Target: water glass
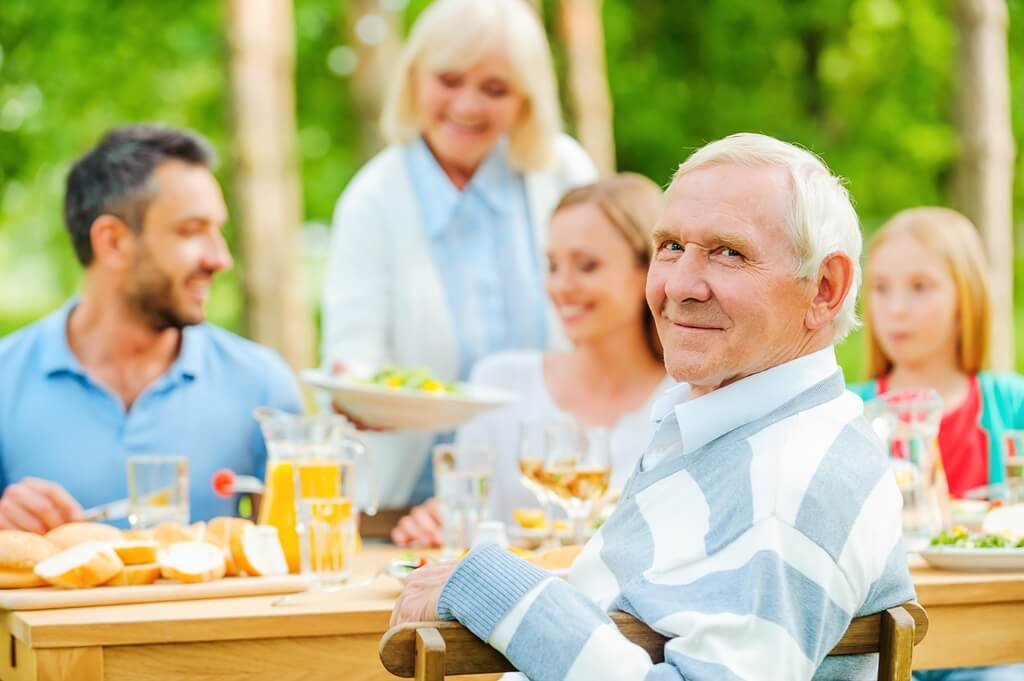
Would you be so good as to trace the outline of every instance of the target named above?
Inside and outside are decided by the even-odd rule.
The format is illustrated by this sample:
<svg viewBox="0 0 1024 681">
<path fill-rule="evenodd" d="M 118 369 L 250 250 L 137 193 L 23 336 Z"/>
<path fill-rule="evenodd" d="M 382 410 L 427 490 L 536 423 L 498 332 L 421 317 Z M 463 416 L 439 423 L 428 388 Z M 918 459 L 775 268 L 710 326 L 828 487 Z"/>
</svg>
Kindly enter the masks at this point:
<svg viewBox="0 0 1024 681">
<path fill-rule="evenodd" d="M 338 587 L 350 579 L 358 534 L 357 515 L 354 500 L 356 485 L 356 463 L 339 456 L 326 456 L 318 459 L 300 459 L 293 462 L 295 498 L 300 555 L 301 572 L 308 579 L 313 590 L 327 590 Z"/>
<path fill-rule="evenodd" d="M 188 525 L 190 520 L 188 464 L 187 457 L 174 455 L 132 455 L 127 458 L 126 465 L 129 505 L 129 523 L 134 530 L 152 527 L 162 522 L 173 522 L 183 526 Z"/>
<path fill-rule="evenodd" d="M 436 497 L 440 508 L 442 523 L 442 555 L 446 558 L 452 558 L 472 546 L 479 523 L 487 518 L 490 502 L 491 478 L 494 466 L 494 450 L 486 447 L 440 444 L 433 448 L 433 467 Z"/>
<path fill-rule="evenodd" d="M 1006 503 L 1019 503 L 1024 502 L 1024 430 L 1008 430 L 1003 432 L 1004 455 L 1005 493 Z"/>
</svg>

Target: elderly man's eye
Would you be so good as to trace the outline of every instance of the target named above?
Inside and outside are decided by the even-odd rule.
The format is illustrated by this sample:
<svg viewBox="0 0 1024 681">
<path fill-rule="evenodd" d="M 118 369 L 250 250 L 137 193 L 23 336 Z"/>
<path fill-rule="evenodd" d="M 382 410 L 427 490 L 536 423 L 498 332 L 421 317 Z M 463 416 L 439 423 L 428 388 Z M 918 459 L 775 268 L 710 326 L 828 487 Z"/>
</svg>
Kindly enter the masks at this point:
<svg viewBox="0 0 1024 681">
<path fill-rule="evenodd" d="M 658 248 L 659 251 L 672 251 L 681 252 L 685 249 L 682 244 L 676 241 L 665 241 L 660 244 Z"/>
<path fill-rule="evenodd" d="M 739 251 L 733 248 L 725 247 L 721 249 L 721 253 L 728 258 L 742 258 L 743 254 Z"/>
</svg>

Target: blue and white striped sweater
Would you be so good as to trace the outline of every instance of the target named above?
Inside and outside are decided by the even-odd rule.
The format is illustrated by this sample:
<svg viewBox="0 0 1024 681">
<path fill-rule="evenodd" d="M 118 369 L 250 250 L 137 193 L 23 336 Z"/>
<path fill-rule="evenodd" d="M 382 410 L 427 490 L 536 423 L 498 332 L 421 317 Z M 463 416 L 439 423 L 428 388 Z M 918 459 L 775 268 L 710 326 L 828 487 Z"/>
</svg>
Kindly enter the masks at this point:
<svg viewBox="0 0 1024 681">
<path fill-rule="evenodd" d="M 892 607 L 915 597 L 900 537 L 900 498 L 881 445 L 862 416 L 862 401 L 845 390 L 839 372 L 764 417 L 717 438 L 700 449 L 666 461 L 645 472 L 638 469 L 627 484 L 616 511 L 584 549 L 565 583 L 491 545 L 475 549 L 452 575 L 440 598 L 439 615 L 458 620 L 503 653 L 533 681 L 590 679 L 653 680 L 858 678 L 870 674 L 871 658 L 825 658 L 854 617 Z M 653 665 L 646 653 L 623 638 L 604 613 L 613 610 L 629 612 L 668 637 L 663 664 Z M 672 415 L 662 423 L 655 438 L 678 431 Z"/>
</svg>

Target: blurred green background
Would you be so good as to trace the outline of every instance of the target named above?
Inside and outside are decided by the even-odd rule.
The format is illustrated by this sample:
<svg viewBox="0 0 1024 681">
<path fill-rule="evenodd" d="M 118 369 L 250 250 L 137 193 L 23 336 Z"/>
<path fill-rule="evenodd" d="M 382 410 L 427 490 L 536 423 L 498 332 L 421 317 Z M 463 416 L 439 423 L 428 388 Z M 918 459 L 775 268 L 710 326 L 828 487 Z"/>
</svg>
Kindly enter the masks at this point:
<svg viewBox="0 0 1024 681">
<path fill-rule="evenodd" d="M 811 3 L 770 0 L 604 0 L 608 71 L 615 109 L 615 133 L 619 166 L 665 182 L 688 151 L 705 142 L 736 131 L 758 131 L 802 144 L 817 152 L 848 182 L 868 235 L 891 213 L 914 204 L 950 204 L 951 181 L 958 142 L 952 115 L 957 37 L 947 0 L 817 0 Z M 0 4 L 0 336 L 34 320 L 58 306 L 76 287 L 81 274 L 61 224 L 63 181 L 71 161 L 110 127 L 126 121 L 158 121 L 195 128 L 211 138 L 223 160 L 219 172 L 231 204 L 230 111 L 225 4 L 221 2 L 147 3 L 114 1 L 4 0 Z M 297 106 L 304 206 L 303 248 L 304 272 L 310 303 L 316 305 L 329 221 L 335 199 L 361 163 L 355 107 L 339 48 L 344 48 L 344 0 L 295 0 Z M 1020 148 L 1024 143 L 1024 1 L 1009 0 L 1014 133 Z M 213 321 L 245 333 L 240 263 L 217 281 L 209 312 Z M 849 379 L 861 376 L 862 337 L 855 335 L 839 351 Z M 1018 153 L 1015 180 L 1015 231 L 1019 234 L 1024 213 L 1024 154 Z M 1024 339 L 1024 277 L 1017 276 L 1017 338 Z M 392 0 L 408 25 L 427 2 Z M 564 78 L 562 47 L 553 40 L 556 60 Z M 1024 342 L 1017 342 L 1017 365 L 1024 368 Z M 545 2 L 546 20 L 553 30 L 553 8 Z M 1017 273 L 1024 270 L 1018 247 Z"/>
</svg>

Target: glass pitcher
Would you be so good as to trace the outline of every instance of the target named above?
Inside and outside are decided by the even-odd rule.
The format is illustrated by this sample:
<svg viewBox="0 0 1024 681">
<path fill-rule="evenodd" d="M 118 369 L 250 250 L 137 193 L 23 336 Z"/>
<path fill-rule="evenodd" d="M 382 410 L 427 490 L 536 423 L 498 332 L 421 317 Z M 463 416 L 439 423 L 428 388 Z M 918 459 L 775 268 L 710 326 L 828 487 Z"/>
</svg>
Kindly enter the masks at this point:
<svg viewBox="0 0 1024 681">
<path fill-rule="evenodd" d="M 886 447 L 894 475 L 903 498 L 903 533 L 905 545 L 911 550 L 918 550 L 927 546 L 931 538 L 949 523 L 949 496 L 938 444 L 938 433 L 943 411 L 942 399 L 935 390 L 889 391 L 868 402 L 865 407 L 865 416 Z"/>
<path fill-rule="evenodd" d="M 299 573 L 301 565 L 300 540 L 296 504 L 296 472 L 301 466 L 302 484 L 322 488 L 338 484 L 340 466 L 353 470 L 358 467 L 364 470 L 368 479 L 369 499 L 363 511 L 371 515 L 377 511 L 377 487 L 374 469 L 366 454 L 365 446 L 357 439 L 346 420 L 334 414 L 296 415 L 261 406 L 253 412 L 260 424 L 268 452 L 263 498 L 260 505 L 258 523 L 276 526 L 290 572 Z M 359 510 L 353 499 L 353 511 Z"/>
</svg>

